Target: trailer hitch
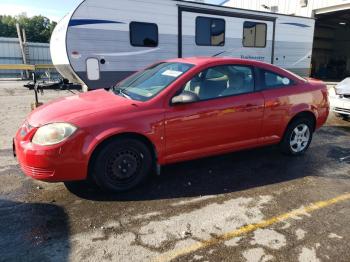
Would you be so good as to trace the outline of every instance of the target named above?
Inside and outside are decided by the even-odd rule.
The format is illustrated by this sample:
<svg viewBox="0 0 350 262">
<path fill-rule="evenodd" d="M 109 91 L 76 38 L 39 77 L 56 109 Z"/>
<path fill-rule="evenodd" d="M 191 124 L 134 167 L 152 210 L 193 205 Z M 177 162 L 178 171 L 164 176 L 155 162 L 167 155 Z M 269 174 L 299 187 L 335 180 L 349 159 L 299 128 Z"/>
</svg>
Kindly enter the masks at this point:
<svg viewBox="0 0 350 262">
<path fill-rule="evenodd" d="M 37 80 L 37 77 L 34 71 L 32 74 L 33 84 L 34 82 L 34 88 L 35 102 L 34 101 L 31 105 L 31 109 L 33 110 L 42 105 L 44 104 L 40 102 L 39 103 L 38 93 L 40 92 L 43 96 L 43 91 L 42 87 L 41 90 Z"/>
</svg>

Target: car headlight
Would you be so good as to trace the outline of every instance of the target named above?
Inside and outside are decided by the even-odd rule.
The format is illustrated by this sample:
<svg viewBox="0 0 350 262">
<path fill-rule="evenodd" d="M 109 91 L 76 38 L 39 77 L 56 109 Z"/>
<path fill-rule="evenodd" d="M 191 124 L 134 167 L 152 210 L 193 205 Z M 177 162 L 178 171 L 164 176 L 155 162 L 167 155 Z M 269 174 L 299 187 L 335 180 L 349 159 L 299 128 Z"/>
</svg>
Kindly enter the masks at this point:
<svg viewBox="0 0 350 262">
<path fill-rule="evenodd" d="M 77 129 L 75 126 L 68 123 L 51 123 L 53 124 L 48 124 L 41 127 L 37 130 L 32 140 L 32 143 L 39 145 L 52 145 L 57 144 L 63 141 L 72 135 Z"/>
</svg>

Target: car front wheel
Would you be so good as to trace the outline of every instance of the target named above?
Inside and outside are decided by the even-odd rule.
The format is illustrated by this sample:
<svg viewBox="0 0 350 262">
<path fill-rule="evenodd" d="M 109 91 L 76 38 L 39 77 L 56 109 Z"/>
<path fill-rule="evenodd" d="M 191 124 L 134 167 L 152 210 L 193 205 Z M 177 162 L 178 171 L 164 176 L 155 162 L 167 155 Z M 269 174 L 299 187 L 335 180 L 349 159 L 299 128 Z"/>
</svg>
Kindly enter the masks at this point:
<svg viewBox="0 0 350 262">
<path fill-rule="evenodd" d="M 288 127 L 281 143 L 281 148 L 282 152 L 291 155 L 300 155 L 306 152 L 310 145 L 312 140 L 313 132 L 313 122 L 306 118 L 300 118 L 293 121 Z"/>
<path fill-rule="evenodd" d="M 129 190 L 140 184 L 147 176 L 150 172 L 152 165 L 152 161 L 153 161 L 151 153 L 147 146 L 142 142 L 138 140 L 125 138 L 127 139 L 116 139 L 104 145 L 95 158 L 92 165 L 92 176 L 98 186 L 104 190 L 115 192 L 121 192 Z"/>
</svg>

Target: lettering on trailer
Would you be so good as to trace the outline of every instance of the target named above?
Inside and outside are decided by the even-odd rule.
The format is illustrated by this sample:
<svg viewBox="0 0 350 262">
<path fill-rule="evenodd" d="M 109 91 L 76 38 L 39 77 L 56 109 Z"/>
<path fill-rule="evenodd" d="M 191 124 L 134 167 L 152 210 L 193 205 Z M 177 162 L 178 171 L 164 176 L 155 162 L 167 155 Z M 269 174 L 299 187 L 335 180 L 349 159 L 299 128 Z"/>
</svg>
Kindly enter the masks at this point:
<svg viewBox="0 0 350 262">
<path fill-rule="evenodd" d="M 239 56 L 242 58 L 240 59 L 248 59 L 252 60 L 265 61 L 265 57 L 263 56 L 258 56 L 244 55 Z"/>
</svg>

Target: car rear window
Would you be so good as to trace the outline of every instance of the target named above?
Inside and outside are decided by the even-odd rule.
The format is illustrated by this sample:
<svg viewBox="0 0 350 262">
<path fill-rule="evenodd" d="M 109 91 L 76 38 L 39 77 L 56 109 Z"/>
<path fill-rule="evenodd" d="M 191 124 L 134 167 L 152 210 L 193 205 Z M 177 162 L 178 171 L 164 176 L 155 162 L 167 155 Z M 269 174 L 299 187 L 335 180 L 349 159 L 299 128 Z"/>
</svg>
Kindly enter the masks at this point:
<svg viewBox="0 0 350 262">
<path fill-rule="evenodd" d="M 260 77 L 263 84 L 263 88 L 266 89 L 278 88 L 293 85 L 294 82 L 290 79 L 289 78 L 270 71 L 260 69 Z"/>
</svg>

